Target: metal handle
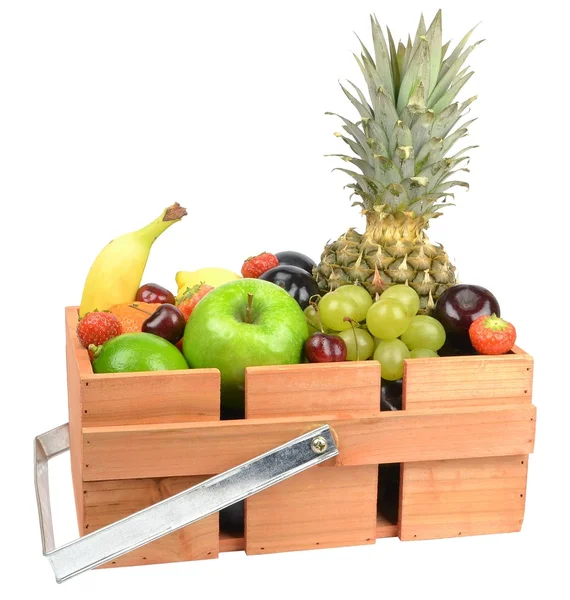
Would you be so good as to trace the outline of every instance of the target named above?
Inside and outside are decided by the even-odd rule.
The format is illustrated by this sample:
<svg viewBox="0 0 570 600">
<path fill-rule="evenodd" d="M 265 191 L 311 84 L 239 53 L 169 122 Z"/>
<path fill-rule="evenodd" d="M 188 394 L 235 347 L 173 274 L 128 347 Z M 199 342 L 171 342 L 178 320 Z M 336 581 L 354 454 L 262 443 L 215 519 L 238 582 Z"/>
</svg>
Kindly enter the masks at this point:
<svg viewBox="0 0 570 600">
<path fill-rule="evenodd" d="M 49 459 L 69 449 L 69 426 L 65 424 L 35 438 L 35 483 L 44 556 L 50 561 L 58 583 L 91 569 L 225 508 L 296 474 L 336 456 L 339 452 L 328 425 L 323 426 L 288 442 L 268 452 L 147 508 L 58 548 L 55 547 L 50 502 L 48 464 Z"/>
</svg>

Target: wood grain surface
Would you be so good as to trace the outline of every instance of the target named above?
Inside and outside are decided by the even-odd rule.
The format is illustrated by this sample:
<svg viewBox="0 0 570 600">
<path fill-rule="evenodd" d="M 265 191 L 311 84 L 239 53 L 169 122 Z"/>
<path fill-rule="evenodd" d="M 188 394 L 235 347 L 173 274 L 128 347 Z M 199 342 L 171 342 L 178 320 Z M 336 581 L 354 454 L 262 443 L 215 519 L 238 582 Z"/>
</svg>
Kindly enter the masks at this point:
<svg viewBox="0 0 570 600">
<path fill-rule="evenodd" d="M 138 479 L 111 481 L 88 482 L 84 483 L 85 507 L 85 520 L 82 533 L 89 533 L 159 502 L 203 481 L 206 477 L 180 477 L 160 479 Z M 128 566 L 216 558 L 219 552 L 219 519 L 216 513 L 115 559 L 103 566 Z"/>
<path fill-rule="evenodd" d="M 536 411 L 533 405 L 508 406 L 391 412 L 382 413 L 375 417 L 352 417 L 348 414 L 295 417 L 278 417 L 270 419 L 247 419 L 240 421 L 202 422 L 182 424 L 142 425 L 107 427 L 86 427 L 83 431 L 83 476 L 85 480 L 95 480 L 196 475 L 222 472 L 303 434 L 320 425 L 328 423 L 338 435 L 340 455 L 331 461 L 338 465 L 355 465 L 527 454 L 533 449 Z"/>
<path fill-rule="evenodd" d="M 378 472 L 376 464 L 350 467 L 316 467 L 293 477 L 246 500 L 245 537 L 245 549 L 248 555 L 374 543 L 376 538 L 376 503 Z M 299 365 L 271 368 L 248 368 L 246 374 L 246 418 L 286 417 L 299 414 L 313 416 L 332 411 L 345 411 L 354 416 L 379 414 L 380 386 L 380 369 L 377 363 L 345 363 Z"/>
<path fill-rule="evenodd" d="M 403 540 L 415 540 L 518 531 L 522 524 L 525 507 L 528 455 L 531 449 L 510 456 L 498 451 L 495 456 L 424 462 L 407 462 L 402 465 L 401 479 L 399 536 Z M 533 364 L 532 358 L 519 348 L 514 348 L 514 355 L 453 357 L 442 360 L 424 359 L 405 361 L 404 409 L 412 415 L 417 410 L 440 410 L 442 406 L 448 408 L 478 407 L 482 409 L 492 406 L 515 405 L 531 409 Z"/>
</svg>

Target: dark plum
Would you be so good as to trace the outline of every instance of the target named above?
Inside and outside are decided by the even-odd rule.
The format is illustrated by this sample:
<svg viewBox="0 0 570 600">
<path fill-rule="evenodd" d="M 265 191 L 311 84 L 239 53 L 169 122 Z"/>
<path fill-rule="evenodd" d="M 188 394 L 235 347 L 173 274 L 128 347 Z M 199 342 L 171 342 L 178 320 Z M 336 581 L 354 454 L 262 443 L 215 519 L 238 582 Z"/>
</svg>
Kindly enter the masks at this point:
<svg viewBox="0 0 570 600">
<path fill-rule="evenodd" d="M 275 254 L 275 255 L 279 261 L 280 265 L 287 265 L 299 267 L 311 275 L 316 264 L 311 258 L 301 253 L 294 251 L 284 251 Z"/>
<path fill-rule="evenodd" d="M 437 302 L 432 316 L 442 323 L 447 335 L 447 341 L 450 346 L 460 349 L 470 348 L 468 332 L 470 326 L 479 316 L 495 314 L 500 317 L 500 306 L 495 296 L 487 289 L 479 285 L 458 284 L 447 289 L 440 297 Z"/>
<path fill-rule="evenodd" d="M 184 316 L 178 308 L 170 304 L 164 304 L 155 310 L 144 322 L 142 326 L 142 331 L 156 335 L 165 339 L 175 345 L 182 338 L 184 333 L 186 322 Z"/>
<path fill-rule="evenodd" d="M 243 535 L 244 531 L 245 501 L 240 501 L 220 511 L 219 520 L 220 530 L 226 533 L 237 535 Z"/>
<path fill-rule="evenodd" d="M 319 295 L 319 289 L 315 280 L 303 269 L 299 267 L 288 265 L 280 265 L 263 273 L 259 278 L 273 283 L 283 288 L 296 300 L 303 310 L 308 306 L 311 297 Z"/>
<path fill-rule="evenodd" d="M 158 284 L 153 283 L 149 283 L 141 286 L 137 292 L 135 301 L 149 303 L 157 303 L 175 305 L 175 297 L 170 291 Z"/>
<path fill-rule="evenodd" d="M 476 351 L 472 346 L 468 337 L 467 338 L 458 336 L 448 336 L 448 340 L 440 350 L 438 350 L 438 355 L 441 357 L 476 355 Z"/>
<path fill-rule="evenodd" d="M 336 362 L 341 362 L 346 360 L 347 354 L 347 348 L 343 339 L 339 336 L 316 332 L 309 337 L 304 346 L 305 355 L 309 362 L 313 363 Z"/>
<path fill-rule="evenodd" d="M 400 379 L 393 381 L 386 380 L 382 378 L 381 383 L 381 392 L 380 411 L 389 411 L 402 410 L 402 389 L 403 381 Z"/>
<path fill-rule="evenodd" d="M 389 521 L 394 524 L 398 522 L 399 505 L 400 485 L 401 467 L 399 463 L 383 464 L 379 465 L 378 480 L 378 501 L 377 512 L 382 515 Z"/>
</svg>

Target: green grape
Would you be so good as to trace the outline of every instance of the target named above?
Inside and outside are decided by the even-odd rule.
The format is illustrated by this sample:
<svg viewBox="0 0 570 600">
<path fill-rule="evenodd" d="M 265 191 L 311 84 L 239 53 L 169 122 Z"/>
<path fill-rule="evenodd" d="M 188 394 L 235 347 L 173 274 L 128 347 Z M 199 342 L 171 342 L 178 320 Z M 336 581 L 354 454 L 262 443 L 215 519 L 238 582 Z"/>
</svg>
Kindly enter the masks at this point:
<svg viewBox="0 0 570 600">
<path fill-rule="evenodd" d="M 320 315 L 318 311 L 314 305 L 309 305 L 304 309 L 304 313 L 306 318 L 309 334 L 310 335 L 317 332 L 321 332 L 321 322 Z"/>
<path fill-rule="evenodd" d="M 383 340 L 376 337 L 373 337 L 374 345 L 374 349 L 375 351 L 378 346 Z"/>
<path fill-rule="evenodd" d="M 430 349 L 424 348 L 416 348 L 412 350 L 411 351 L 411 358 L 421 358 L 438 357 L 439 355 L 434 351 Z"/>
<path fill-rule="evenodd" d="M 355 302 L 358 307 L 358 317 L 354 320 L 363 321 L 366 317 L 367 311 L 373 303 L 371 296 L 365 288 L 360 285 L 344 285 L 336 289 L 336 293 L 344 293 L 351 297 Z"/>
<path fill-rule="evenodd" d="M 426 315 L 417 315 L 412 318 L 409 326 L 401 336 L 401 340 L 407 345 L 410 350 L 421 348 L 429 349 L 435 351 L 439 350 L 444 344 L 446 339 L 445 331 L 442 324 L 434 318 Z"/>
<path fill-rule="evenodd" d="M 326 327 L 335 331 L 342 331 L 351 328 L 350 321 L 343 321 L 347 317 L 356 321 L 358 314 L 358 306 L 350 296 L 346 294 L 339 294 L 335 292 L 330 292 L 321 298 L 318 306 L 322 324 Z"/>
<path fill-rule="evenodd" d="M 347 360 L 352 361 L 360 360 L 361 361 L 366 360 L 373 354 L 374 348 L 374 343 L 372 338 L 368 332 L 364 329 L 355 327 L 353 332 L 352 326 L 351 328 L 337 334 L 344 340 L 347 347 Z"/>
<path fill-rule="evenodd" d="M 390 287 L 381 294 L 380 301 L 389 298 L 394 298 L 402 302 L 406 307 L 408 315 L 412 317 L 417 314 L 420 306 L 420 300 L 419 296 L 415 290 L 409 286 L 404 284 L 398 284 Z"/>
<path fill-rule="evenodd" d="M 314 333 L 321 332 L 320 328 L 318 328 L 314 327 L 311 323 L 308 322 L 307 324 L 309 335 L 310 336 Z"/>
<path fill-rule="evenodd" d="M 408 315 L 406 307 L 402 302 L 393 298 L 388 298 L 383 300 L 382 299 L 375 303 L 369 308 L 366 319 L 368 329 L 373 336 L 386 340 L 391 340 L 397 338 L 405 332 L 409 324 L 411 319 Z"/>
<path fill-rule="evenodd" d="M 314 306 L 310 304 L 304 309 L 304 313 L 307 321 L 309 325 L 316 329 L 320 331 L 321 323 L 320 315 L 318 311 Z"/>
<path fill-rule="evenodd" d="M 397 339 L 393 340 L 385 341 L 381 342 L 374 353 L 374 359 L 380 362 L 381 366 L 381 372 L 382 378 L 391 381 L 395 381 L 403 377 L 404 361 L 406 358 L 410 358 L 410 352 L 404 343 Z"/>
</svg>

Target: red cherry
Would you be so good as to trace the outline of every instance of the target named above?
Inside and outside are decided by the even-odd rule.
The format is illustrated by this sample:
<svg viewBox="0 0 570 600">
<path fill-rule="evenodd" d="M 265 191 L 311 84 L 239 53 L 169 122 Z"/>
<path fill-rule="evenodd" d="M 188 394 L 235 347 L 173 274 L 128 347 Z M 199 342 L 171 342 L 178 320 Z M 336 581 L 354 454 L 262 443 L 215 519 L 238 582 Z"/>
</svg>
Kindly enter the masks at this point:
<svg viewBox="0 0 570 600">
<path fill-rule="evenodd" d="M 316 332 L 309 337 L 305 344 L 304 348 L 307 359 L 312 363 L 335 362 L 345 361 L 347 354 L 347 348 L 343 339 L 338 336 Z"/>
<path fill-rule="evenodd" d="M 186 324 L 185 318 L 177 307 L 170 304 L 165 304 L 156 309 L 142 325 L 142 331 L 148 333 L 154 334 L 161 337 L 175 345 L 183 337 Z"/>
<path fill-rule="evenodd" d="M 172 304 L 170 305 L 175 305 L 175 297 L 169 290 L 155 283 L 151 283 L 141 286 L 137 292 L 135 301 L 149 303 Z"/>
</svg>

